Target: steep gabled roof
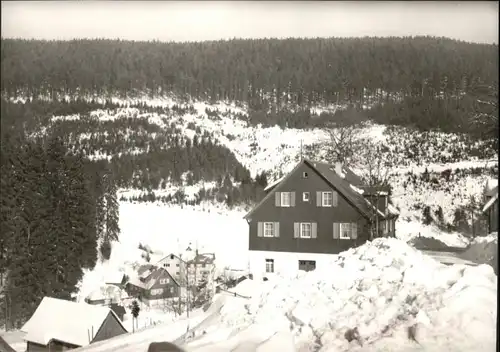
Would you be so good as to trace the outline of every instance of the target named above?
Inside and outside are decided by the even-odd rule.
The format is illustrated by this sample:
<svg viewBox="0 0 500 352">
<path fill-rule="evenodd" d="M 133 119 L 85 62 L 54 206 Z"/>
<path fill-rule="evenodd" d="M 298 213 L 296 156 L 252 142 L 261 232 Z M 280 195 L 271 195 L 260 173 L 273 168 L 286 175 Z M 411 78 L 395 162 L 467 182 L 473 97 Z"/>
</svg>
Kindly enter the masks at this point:
<svg viewBox="0 0 500 352">
<path fill-rule="evenodd" d="M 180 260 L 180 261 L 185 263 L 186 261 L 181 258 L 180 256 L 173 253 L 171 253 L 165 256 L 157 262 L 157 264 L 161 262 L 169 257 L 173 256 L 174 257 Z"/>
<path fill-rule="evenodd" d="M 52 340 L 56 340 L 78 346 L 85 346 L 90 344 L 89 338 L 93 339 L 103 324 L 107 316 L 111 313 L 126 333 L 127 331 L 121 321 L 112 310 L 106 307 L 74 302 L 50 297 L 44 297 L 32 316 L 21 330 L 28 334 L 23 339 L 43 345 L 47 345 Z M 89 336 L 92 332 L 93 329 L 94 336 Z"/>
<path fill-rule="evenodd" d="M 307 165 L 313 170 L 333 188 L 334 188 L 352 205 L 364 216 L 369 219 L 372 215 L 375 208 L 363 195 L 355 190 L 356 187 L 362 187 L 362 179 L 351 170 L 345 167 L 342 168 L 342 177 L 335 172 L 334 166 L 324 163 L 311 161 L 307 159 L 304 159 L 298 163 L 294 169 L 283 178 L 280 183 L 276 186 L 248 213 L 243 217 L 246 219 L 257 209 L 285 184 L 289 177 L 294 174 L 299 167 L 303 164 Z M 383 213 L 377 210 L 379 216 L 384 217 Z"/>
<path fill-rule="evenodd" d="M 336 173 L 333 166 L 325 163 L 312 162 L 306 160 L 306 163 L 312 164 L 311 167 L 319 172 L 320 175 L 334 188 L 341 194 L 343 195 L 346 200 L 359 210 L 362 215 L 368 218 L 371 217 L 375 208 L 363 195 L 355 191 L 351 186 L 351 181 L 358 183 L 358 185 L 361 186 L 359 183 L 362 180 L 357 176 L 353 178 L 354 172 L 347 173 L 348 168 L 343 168 L 343 172 L 345 172 L 345 177 L 343 178 Z M 379 216 L 384 217 L 384 214 L 377 210 Z"/>
</svg>

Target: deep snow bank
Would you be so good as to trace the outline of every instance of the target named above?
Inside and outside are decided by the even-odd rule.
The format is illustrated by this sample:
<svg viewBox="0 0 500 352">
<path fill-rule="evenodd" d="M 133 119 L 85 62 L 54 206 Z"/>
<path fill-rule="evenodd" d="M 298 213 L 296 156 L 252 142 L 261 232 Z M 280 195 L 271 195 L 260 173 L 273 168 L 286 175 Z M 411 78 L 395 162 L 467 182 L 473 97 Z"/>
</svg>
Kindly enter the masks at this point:
<svg viewBox="0 0 500 352">
<path fill-rule="evenodd" d="M 248 300 L 238 298 L 228 299 L 218 314 L 218 322 L 205 327 L 199 337 L 187 343 L 188 351 L 208 350 L 232 350 L 250 345 L 259 350 L 267 350 L 259 343 L 272 341 L 274 336 L 282 336 L 287 332 L 292 334 L 296 350 L 337 351 L 357 350 L 372 351 L 390 350 L 395 347 L 406 350 L 419 346 L 407 339 L 407 327 L 417 323 L 417 338 L 425 350 L 482 351 L 494 350 L 495 340 L 497 279 L 491 267 L 484 265 L 476 267 L 442 265 L 399 240 L 393 239 L 377 239 L 358 248 L 342 253 L 333 260 L 328 270 L 303 273 L 294 278 L 278 277 L 266 282 L 245 281 L 235 288 L 238 293 L 253 296 Z M 363 343 L 363 348 L 353 341 L 350 345 L 344 337 L 345 330 L 358 327 Z"/>
<path fill-rule="evenodd" d="M 138 333 L 101 342 L 84 349 L 102 352 L 118 351 L 127 352 L 145 350 L 150 342 L 168 340 L 184 345 L 187 351 L 256 351 L 260 352 L 291 351 L 408 351 L 414 350 L 483 352 L 494 350 L 496 341 L 497 278 L 490 266 L 467 267 L 462 265 L 444 266 L 398 239 L 377 239 L 358 248 L 333 256 L 329 270 L 302 273 L 294 277 L 275 277 L 265 282 L 246 280 L 231 290 L 242 296 L 226 293 L 216 295 L 214 303 L 206 312 L 194 312 L 191 319 L 154 327 Z M 344 336 L 347 329 L 357 327 L 361 336 L 362 346 L 355 342 L 348 343 Z M 417 339 L 420 345 L 407 339 L 407 329 L 415 323 L 417 327 Z"/>
</svg>

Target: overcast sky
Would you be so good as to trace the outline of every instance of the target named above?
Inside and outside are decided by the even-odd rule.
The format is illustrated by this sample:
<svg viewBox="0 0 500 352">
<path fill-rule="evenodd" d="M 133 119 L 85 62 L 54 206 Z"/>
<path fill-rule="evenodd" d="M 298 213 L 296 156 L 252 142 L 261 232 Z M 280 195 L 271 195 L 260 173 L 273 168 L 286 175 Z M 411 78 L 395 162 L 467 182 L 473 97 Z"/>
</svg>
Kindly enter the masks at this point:
<svg viewBox="0 0 500 352">
<path fill-rule="evenodd" d="M 2 38 L 66 39 L 81 38 L 115 38 L 135 40 L 194 41 L 236 38 L 291 37 L 329 37 L 435 35 L 482 43 L 498 43 L 498 2 L 489 1 L 483 2 L 374 2 L 305 2 L 293 1 L 269 2 L 257 1 L 253 2 L 231 1 L 216 2 L 174 1 L 108 1 L 18 1 L 2 2 L 1 22 Z"/>
</svg>

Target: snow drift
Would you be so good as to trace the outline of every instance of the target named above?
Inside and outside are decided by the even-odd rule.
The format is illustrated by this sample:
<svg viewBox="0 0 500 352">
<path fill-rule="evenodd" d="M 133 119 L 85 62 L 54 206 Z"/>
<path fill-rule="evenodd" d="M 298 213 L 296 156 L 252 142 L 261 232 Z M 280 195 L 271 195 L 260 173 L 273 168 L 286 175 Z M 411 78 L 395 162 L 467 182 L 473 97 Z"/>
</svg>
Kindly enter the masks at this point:
<svg viewBox="0 0 500 352">
<path fill-rule="evenodd" d="M 274 277 L 264 282 L 245 280 L 232 290 L 238 295 L 224 293 L 216 296 L 212 305 L 207 311 L 192 315 L 189 332 L 179 330 L 175 342 L 184 345 L 187 351 L 276 351 L 278 345 L 280 351 L 378 351 L 424 349 L 428 351 L 493 351 L 496 344 L 497 278 L 489 265 L 470 267 L 462 265 L 444 266 L 398 239 L 378 239 L 334 257 L 328 270 L 301 273 L 295 277 Z M 94 351 L 112 351 L 120 344 L 122 351 L 136 351 L 139 343 L 143 349 L 149 342 L 165 340 L 166 336 L 173 338 L 171 325 L 165 324 L 134 335 L 115 338 L 88 349 Z M 356 327 L 361 335 L 360 341 L 348 342 L 344 336 L 346 331 Z M 407 338 L 408 327 L 416 325 L 418 345 Z"/>
</svg>

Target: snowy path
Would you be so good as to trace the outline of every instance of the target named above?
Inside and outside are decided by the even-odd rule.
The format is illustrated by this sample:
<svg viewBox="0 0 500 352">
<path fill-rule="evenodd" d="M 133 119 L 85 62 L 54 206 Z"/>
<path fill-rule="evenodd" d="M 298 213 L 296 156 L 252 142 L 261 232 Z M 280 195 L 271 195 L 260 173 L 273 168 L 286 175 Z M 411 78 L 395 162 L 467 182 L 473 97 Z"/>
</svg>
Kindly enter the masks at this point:
<svg viewBox="0 0 500 352">
<path fill-rule="evenodd" d="M 423 250 L 422 252 L 427 255 L 439 262 L 446 265 L 452 265 L 456 264 L 460 265 L 477 266 L 477 263 L 463 259 L 459 257 L 458 257 L 457 253 L 449 252 L 435 251 L 427 250 Z"/>
</svg>

